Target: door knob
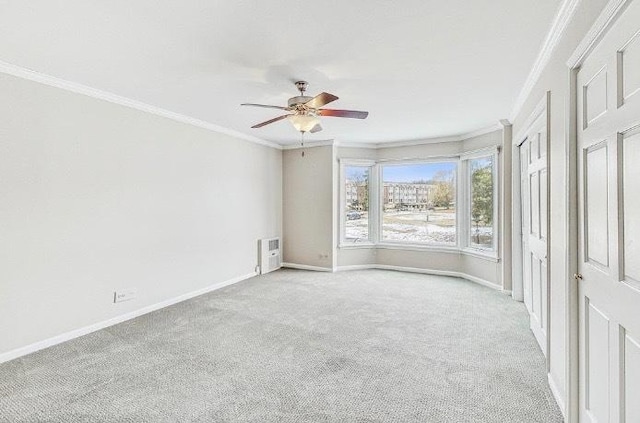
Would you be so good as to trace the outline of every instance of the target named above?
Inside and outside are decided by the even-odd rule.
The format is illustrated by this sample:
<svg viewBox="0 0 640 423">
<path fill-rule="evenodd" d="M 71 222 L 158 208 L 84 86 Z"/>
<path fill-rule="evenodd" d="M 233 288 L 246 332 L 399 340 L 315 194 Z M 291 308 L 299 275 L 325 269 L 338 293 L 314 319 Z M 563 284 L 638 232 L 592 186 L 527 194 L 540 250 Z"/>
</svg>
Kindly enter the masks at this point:
<svg viewBox="0 0 640 423">
<path fill-rule="evenodd" d="M 582 274 L 579 273 L 575 273 L 574 275 L 574 279 L 577 280 L 582 280 L 583 278 Z"/>
</svg>

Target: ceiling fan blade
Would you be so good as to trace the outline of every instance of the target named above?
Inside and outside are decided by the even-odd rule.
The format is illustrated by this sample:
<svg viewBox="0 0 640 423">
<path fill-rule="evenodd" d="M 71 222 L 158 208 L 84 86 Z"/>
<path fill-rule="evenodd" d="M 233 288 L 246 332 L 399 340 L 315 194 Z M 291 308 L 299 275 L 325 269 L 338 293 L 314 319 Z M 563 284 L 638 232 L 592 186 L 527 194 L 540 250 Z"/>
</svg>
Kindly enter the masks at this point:
<svg viewBox="0 0 640 423">
<path fill-rule="evenodd" d="M 319 94 L 304 104 L 310 108 L 316 109 L 336 100 L 338 100 L 337 96 L 324 92 Z"/>
<path fill-rule="evenodd" d="M 269 105 L 258 104 L 250 103 L 244 103 L 240 105 L 243 106 L 249 106 L 265 108 L 269 108 L 283 110 L 288 110 L 288 108 L 286 107 L 277 106 Z"/>
<path fill-rule="evenodd" d="M 322 131 L 323 128 L 322 127 L 320 124 L 317 124 L 308 132 L 313 133 L 314 133 Z"/>
<path fill-rule="evenodd" d="M 322 116 L 337 117 L 349 118 L 360 119 L 364 119 L 368 117 L 368 112 L 364 111 L 343 110 L 329 109 L 322 109 L 318 110 L 318 114 Z"/>
<path fill-rule="evenodd" d="M 252 128 L 257 129 L 255 128 L 260 128 L 267 125 L 281 120 L 286 118 L 291 115 L 284 115 L 277 117 L 267 121 L 252 126 Z"/>
</svg>

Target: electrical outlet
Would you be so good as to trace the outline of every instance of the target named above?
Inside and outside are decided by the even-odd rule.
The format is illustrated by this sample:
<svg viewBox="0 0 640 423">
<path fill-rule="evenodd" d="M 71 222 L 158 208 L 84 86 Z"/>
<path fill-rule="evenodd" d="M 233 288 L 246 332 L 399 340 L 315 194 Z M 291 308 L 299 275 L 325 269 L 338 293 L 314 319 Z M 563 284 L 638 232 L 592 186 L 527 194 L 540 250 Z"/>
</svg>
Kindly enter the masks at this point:
<svg viewBox="0 0 640 423">
<path fill-rule="evenodd" d="M 130 289 L 126 290 L 114 291 L 114 303 L 117 303 L 127 301 L 136 298 L 137 294 L 137 290 L 135 289 Z"/>
</svg>

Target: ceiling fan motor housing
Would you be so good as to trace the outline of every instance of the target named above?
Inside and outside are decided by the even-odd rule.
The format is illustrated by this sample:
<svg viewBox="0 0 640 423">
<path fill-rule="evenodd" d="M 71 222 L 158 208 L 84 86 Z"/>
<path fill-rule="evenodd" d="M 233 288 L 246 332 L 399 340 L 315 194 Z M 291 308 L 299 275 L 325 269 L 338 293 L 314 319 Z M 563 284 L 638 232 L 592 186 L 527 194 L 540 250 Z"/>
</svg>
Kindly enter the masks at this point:
<svg viewBox="0 0 640 423">
<path fill-rule="evenodd" d="M 293 97 L 288 100 L 288 106 L 291 107 L 298 105 L 304 104 L 314 98 L 309 96 L 304 96 L 300 95 L 302 96 L 297 96 Z"/>
</svg>

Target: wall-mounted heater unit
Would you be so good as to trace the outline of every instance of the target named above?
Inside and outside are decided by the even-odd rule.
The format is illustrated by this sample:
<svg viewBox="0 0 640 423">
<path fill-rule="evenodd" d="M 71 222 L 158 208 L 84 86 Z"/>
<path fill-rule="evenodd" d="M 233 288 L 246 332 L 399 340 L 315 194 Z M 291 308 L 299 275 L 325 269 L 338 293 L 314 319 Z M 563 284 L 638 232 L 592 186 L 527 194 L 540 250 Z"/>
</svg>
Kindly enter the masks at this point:
<svg viewBox="0 0 640 423">
<path fill-rule="evenodd" d="M 281 267 L 280 244 L 280 238 L 270 238 L 268 239 L 263 239 L 259 240 L 259 250 L 260 260 L 259 264 L 260 268 L 260 274 L 264 274 L 278 269 Z"/>
</svg>

